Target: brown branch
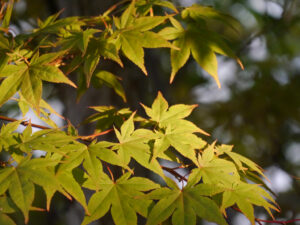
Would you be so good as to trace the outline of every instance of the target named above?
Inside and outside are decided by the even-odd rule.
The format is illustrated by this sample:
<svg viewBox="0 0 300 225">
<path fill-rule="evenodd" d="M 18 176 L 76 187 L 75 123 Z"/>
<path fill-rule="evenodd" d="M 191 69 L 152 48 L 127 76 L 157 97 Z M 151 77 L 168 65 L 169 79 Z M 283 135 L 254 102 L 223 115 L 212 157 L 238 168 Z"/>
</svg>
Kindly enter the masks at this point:
<svg viewBox="0 0 300 225">
<path fill-rule="evenodd" d="M 257 223 L 262 222 L 270 223 L 281 224 L 286 224 L 293 223 L 297 221 L 300 221 L 300 219 L 293 219 L 285 221 L 271 220 L 265 220 L 257 218 L 255 218 L 256 222 L 259 222 Z"/>
<path fill-rule="evenodd" d="M 187 178 L 181 175 L 172 168 L 161 166 L 162 169 L 168 172 L 177 178 L 180 178 L 179 181 L 183 181 L 182 180 L 187 182 Z"/>
<path fill-rule="evenodd" d="M 22 121 L 20 124 L 24 126 L 32 125 L 30 126 L 41 129 L 51 129 L 51 128 L 44 126 L 36 124 L 31 123 L 27 121 Z M 12 118 L 4 116 L 1 116 L 0 114 L 0 120 L 8 121 L 9 122 L 14 122 L 19 120 Z"/>
<path fill-rule="evenodd" d="M 91 134 L 93 135 L 83 136 L 78 136 L 79 139 L 88 141 L 91 140 L 92 140 L 99 136 L 104 135 L 111 132 L 112 131 L 114 130 L 112 129 L 110 129 L 99 133 Z"/>
<path fill-rule="evenodd" d="M 286 224 L 293 223 L 297 221 L 300 221 L 300 219 L 293 219 L 284 221 L 274 220 L 265 220 L 257 218 L 255 218 L 255 221 L 259 224 L 261 224 L 261 222 L 271 223 L 280 224 Z M 235 207 L 230 207 L 233 209 L 238 212 L 242 213 L 243 212 L 239 209 Z"/>
</svg>

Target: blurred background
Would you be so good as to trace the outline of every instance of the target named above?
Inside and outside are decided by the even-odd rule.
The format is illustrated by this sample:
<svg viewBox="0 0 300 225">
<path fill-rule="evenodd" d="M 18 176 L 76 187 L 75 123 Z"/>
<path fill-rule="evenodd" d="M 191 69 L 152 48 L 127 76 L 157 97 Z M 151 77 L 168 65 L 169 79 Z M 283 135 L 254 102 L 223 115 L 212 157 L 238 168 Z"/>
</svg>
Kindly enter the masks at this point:
<svg viewBox="0 0 300 225">
<path fill-rule="evenodd" d="M 239 35 L 235 34 L 229 35 L 233 48 L 245 66 L 245 70 L 241 70 L 233 60 L 225 57 L 218 56 L 219 68 L 219 75 L 222 86 L 219 90 L 213 79 L 191 59 L 178 73 L 173 84 L 169 86 L 169 78 L 171 69 L 168 50 L 146 50 L 145 61 L 149 76 L 145 77 L 139 69 L 123 57 L 124 63 L 128 65 L 123 69 L 113 62 L 103 60 L 100 64 L 100 68 L 109 70 L 122 78 L 122 82 L 130 108 L 144 114 L 138 102 L 150 105 L 160 89 L 170 104 L 180 103 L 200 105 L 189 118 L 212 136 L 206 140 L 211 142 L 217 139 L 219 143 L 233 144 L 237 152 L 250 158 L 264 168 L 266 174 L 270 181 L 266 182 L 277 195 L 276 199 L 281 208 L 281 213 L 275 213 L 275 218 L 279 220 L 288 220 L 300 217 L 300 179 L 300 142 L 300 0 L 225 0 L 221 1 L 213 0 L 179 0 L 173 2 L 177 5 L 187 6 L 197 3 L 212 6 L 221 11 L 232 15 L 243 25 Z M 44 19 L 64 8 L 61 17 L 99 15 L 118 0 L 99 1 L 95 0 L 19 0 L 15 6 L 11 29 L 14 34 L 27 32 L 36 27 L 37 18 Z M 127 106 L 119 97 L 108 88 L 92 89 L 83 95 L 80 101 L 75 106 L 76 90 L 63 86 L 57 88 L 47 84 L 43 96 L 55 109 L 76 125 L 93 112 L 86 106 L 101 105 L 116 105 L 121 108 Z M 32 212 L 29 224 L 70 225 L 79 225 L 83 215 L 80 206 L 57 195 L 52 205 L 51 213 L 37 212 Z M 2 108 L 0 114 L 16 118 L 22 118 L 13 103 Z M 243 215 L 232 213 L 230 223 L 234 225 L 245 225 L 250 224 Z M 87 135 L 91 133 L 93 125 L 80 127 L 80 133 Z M 257 209 L 256 216 L 262 219 L 268 218 L 263 211 Z M 43 202 L 43 194 L 41 198 L 37 200 L 37 205 Z M 64 121 L 57 120 L 58 125 L 63 125 Z M 76 74 L 72 74 L 72 79 L 76 79 Z M 42 123 L 34 120 L 31 122 Z"/>
</svg>

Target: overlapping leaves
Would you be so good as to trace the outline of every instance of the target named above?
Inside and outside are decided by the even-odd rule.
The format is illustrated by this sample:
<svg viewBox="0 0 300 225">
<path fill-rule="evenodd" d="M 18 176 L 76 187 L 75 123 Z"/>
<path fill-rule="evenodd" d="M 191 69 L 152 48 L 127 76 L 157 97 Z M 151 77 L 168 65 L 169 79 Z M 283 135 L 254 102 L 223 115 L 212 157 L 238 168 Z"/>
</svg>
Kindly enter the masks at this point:
<svg viewBox="0 0 300 225">
<path fill-rule="evenodd" d="M 55 66 L 48 64 L 55 59 L 53 59 L 53 54 L 50 53 L 35 58 L 29 63 L 25 62 L 15 65 L 7 65 L 2 69 L 0 73 L 0 77 L 7 77 L 1 84 L 0 89 L 0 105 L 2 105 L 19 90 L 24 98 L 38 110 L 41 99 L 42 93 L 42 81 L 57 83 L 65 83 L 75 87 L 77 86 L 71 81 Z"/>
<path fill-rule="evenodd" d="M 95 141 L 86 144 L 89 139 L 82 139 L 82 143 L 77 140 L 81 138 L 75 128 L 72 136 L 58 129 L 48 116 L 46 110 L 55 113 L 51 107 L 42 99 L 43 82 L 62 83 L 77 87 L 66 75 L 77 69 L 82 74 L 83 82 L 78 82 L 80 96 L 93 82 L 94 88 L 104 84 L 112 88 L 126 102 L 125 93 L 117 76 L 108 71 L 96 71 L 101 57 L 110 59 L 123 66 L 119 54 L 121 52 L 147 75 L 144 63 L 144 48 L 171 48 L 172 81 L 179 69 L 183 67 L 191 55 L 203 69 L 213 76 L 219 86 L 216 53 L 231 57 L 239 61 L 222 36 L 210 27 L 211 20 L 216 20 L 236 30 L 239 24 L 232 18 L 209 7 L 195 5 L 182 10 L 180 14 L 173 4 L 164 0 L 137 1 L 133 0 L 125 9 L 121 16 L 108 17 L 113 8 L 102 15 L 90 19 L 78 17 L 58 19 L 59 13 L 49 17 L 44 22 L 38 21 L 39 28 L 28 34 L 10 38 L 7 32 L 12 11 L 12 1 L 5 7 L 6 13 L 3 17 L 0 38 L 0 107 L 19 91 L 19 107 L 25 116 L 29 107 L 33 108 L 38 116 L 45 116 L 45 121 L 56 129 L 47 129 L 32 133 L 30 122 L 18 121 L 2 126 L 0 133 L 0 151 L 5 156 L 0 169 L 0 224 L 15 224 L 6 214 L 20 210 L 28 223 L 28 212 L 36 207 L 32 206 L 35 194 L 35 185 L 39 185 L 44 189 L 47 199 L 46 208 L 49 209 L 54 194 L 58 191 L 68 198 L 77 200 L 84 207 L 86 215 L 82 224 L 86 224 L 101 218 L 110 211 L 115 224 L 138 224 L 138 215 L 146 218 L 148 225 L 160 224 L 171 218 L 173 225 L 196 224 L 196 217 L 222 224 L 226 224 L 222 214 L 226 215 L 226 209 L 235 205 L 254 223 L 254 206 L 262 206 L 271 214 L 270 209 L 278 210 L 271 196 L 258 185 L 246 183 L 246 177 L 263 175 L 261 169 L 252 161 L 232 151 L 230 146 L 207 145 L 197 134 L 209 135 L 186 119 L 197 105 L 178 104 L 170 107 L 160 92 L 151 107 L 143 106 L 149 119 L 139 117 L 129 109 L 118 110 L 113 107 L 93 107 L 98 113 L 91 116 L 86 122 L 98 122 L 95 132 L 111 129 L 115 131 L 116 141 Z M 165 176 L 159 158 L 179 163 L 189 175 L 187 184 L 180 189 L 171 179 Z M 167 185 L 163 188 L 149 179 L 134 176 L 135 170 L 131 165 L 133 159 L 146 169 L 159 175 Z M 174 11 L 178 15 L 156 15 L 154 10 L 156 6 L 165 7 Z M 118 166 L 122 175 L 116 180 L 109 166 Z M 94 191 L 88 203 L 83 191 L 83 187 Z M 45 157 L 33 158 L 35 150 L 44 150 Z M 187 178 L 170 169 L 179 181 L 183 182 Z M 28 126 L 23 132 L 14 132 L 21 123 Z M 110 179 L 103 169 L 103 163 L 110 174 Z M 163 25 L 165 28 L 157 32 Z"/>
<path fill-rule="evenodd" d="M 129 7 L 125 10 L 120 19 L 114 17 L 115 26 L 119 29 L 113 34 L 118 38 L 118 42 L 123 53 L 129 59 L 134 63 L 147 75 L 146 69 L 144 65 L 144 52 L 143 48 L 162 48 L 164 47 L 177 49 L 175 46 L 171 45 L 168 41 L 158 34 L 149 30 L 154 28 L 165 21 L 168 18 L 164 16 L 156 16 L 148 17 L 150 16 L 135 18 L 136 11 L 135 4 L 133 0 Z"/>
<path fill-rule="evenodd" d="M 201 218 L 211 221 L 215 222 L 221 225 L 225 225 L 227 224 L 220 212 L 218 207 L 216 203 L 208 197 L 210 197 L 222 191 L 222 189 L 217 189 L 211 185 L 203 184 L 196 185 L 198 186 L 183 188 L 181 191 L 179 188 L 172 190 L 167 188 L 163 188 L 153 191 L 146 196 L 151 199 L 157 199 L 159 200 L 152 209 L 150 213 L 148 218 L 147 225 L 153 225 L 160 224 L 172 215 L 172 225 L 191 225 L 196 224 L 196 215 Z M 209 189 L 211 191 L 206 191 Z"/>
<path fill-rule="evenodd" d="M 189 58 L 191 54 L 197 63 L 207 72 L 214 78 L 219 88 L 221 86 L 218 77 L 218 67 L 216 53 L 220 54 L 236 59 L 243 69 L 243 67 L 239 59 L 238 59 L 222 37 L 216 33 L 208 29 L 205 25 L 201 23 L 200 24 L 198 20 L 188 23 L 187 28 L 184 28 L 179 21 L 174 18 L 170 18 L 173 27 L 168 27 L 160 31 L 160 34 L 165 38 L 169 40 L 175 40 L 171 43 L 180 49 L 180 51 L 177 51 L 171 48 L 171 59 L 172 71 L 170 79 L 170 82 L 172 82 L 178 70 L 184 66 Z M 182 16 L 184 19 L 195 18 L 193 13 L 191 17 L 188 12 L 192 9 L 188 8 L 182 12 Z M 192 8 L 194 13 L 198 10 L 201 11 L 202 8 L 196 9 Z"/>
<path fill-rule="evenodd" d="M 169 107 L 167 101 L 163 97 L 161 93 L 159 92 L 157 97 L 153 103 L 151 108 L 144 105 L 143 106 L 147 114 L 150 118 L 150 120 L 158 124 L 159 129 L 157 133 L 159 137 L 154 144 L 153 155 L 153 159 L 160 156 L 160 154 L 167 150 L 171 145 L 184 156 L 190 159 L 196 163 L 195 149 L 201 148 L 206 144 L 203 140 L 193 133 L 197 133 L 208 134 L 191 122 L 183 119 L 188 116 L 197 105 L 186 105 L 180 104 Z"/>
<path fill-rule="evenodd" d="M 137 217 L 136 212 L 145 217 L 147 217 L 151 203 L 151 201 L 144 199 L 137 199 L 142 195 L 144 191 L 147 191 L 159 188 L 160 186 L 152 181 L 145 178 L 138 177 L 134 177 L 129 179 L 131 173 L 127 173 L 114 182 L 107 177 L 103 177 L 101 181 L 101 190 L 93 195 L 90 200 L 88 206 L 89 211 L 91 214 L 90 216 L 86 216 L 82 224 L 88 224 L 93 221 L 99 219 L 107 213 L 111 206 L 111 213 L 115 224 L 122 225 L 124 224 L 131 225 L 137 224 Z"/>
</svg>

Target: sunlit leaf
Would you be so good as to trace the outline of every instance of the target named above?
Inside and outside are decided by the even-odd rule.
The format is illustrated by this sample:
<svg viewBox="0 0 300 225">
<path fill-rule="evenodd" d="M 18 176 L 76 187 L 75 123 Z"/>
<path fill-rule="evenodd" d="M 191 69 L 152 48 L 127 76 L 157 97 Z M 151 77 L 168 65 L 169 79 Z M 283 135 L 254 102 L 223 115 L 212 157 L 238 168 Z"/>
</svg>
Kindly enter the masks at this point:
<svg viewBox="0 0 300 225">
<path fill-rule="evenodd" d="M 112 217 L 115 223 L 120 225 L 127 224 L 137 224 L 137 217 L 136 213 L 140 213 L 140 207 L 136 208 L 137 202 L 141 202 L 146 205 L 152 202 L 142 199 L 136 199 L 142 195 L 143 195 L 142 191 L 147 191 L 159 188 L 160 186 L 149 180 L 145 178 L 136 177 L 129 179 L 130 174 L 125 174 L 120 178 L 114 182 L 108 179 L 102 181 L 102 190 L 94 194 L 91 198 L 88 204 L 88 208 L 91 214 L 90 216 L 86 216 L 82 224 L 84 225 L 89 223 L 100 218 L 105 215 L 111 206 L 111 211 Z M 147 215 L 147 212 L 142 213 Z"/>
</svg>

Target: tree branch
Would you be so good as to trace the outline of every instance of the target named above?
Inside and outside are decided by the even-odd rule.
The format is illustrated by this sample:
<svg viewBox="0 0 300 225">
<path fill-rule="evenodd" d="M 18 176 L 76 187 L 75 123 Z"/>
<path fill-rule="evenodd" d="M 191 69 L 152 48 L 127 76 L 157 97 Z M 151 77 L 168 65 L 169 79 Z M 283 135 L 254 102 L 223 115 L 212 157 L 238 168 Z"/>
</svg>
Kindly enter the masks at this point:
<svg viewBox="0 0 300 225">
<path fill-rule="evenodd" d="M 182 180 L 187 182 L 187 178 L 181 175 L 172 168 L 161 166 L 162 169 L 168 172 L 177 178 L 179 178 L 179 181 L 183 181 Z"/>
<path fill-rule="evenodd" d="M 31 123 L 27 121 L 22 121 L 20 124 L 24 126 L 32 125 L 30 126 L 41 129 L 51 129 L 51 128 L 44 126 L 36 124 Z M 0 114 L 0 120 L 8 121 L 9 122 L 14 122 L 19 120 L 12 118 L 4 116 L 1 116 Z"/>
<path fill-rule="evenodd" d="M 261 224 L 261 222 L 271 223 L 280 224 L 286 224 L 293 223 L 299 221 L 300 221 L 300 219 L 293 219 L 284 221 L 274 220 L 265 220 L 257 218 L 255 218 L 255 221 L 259 224 Z M 238 212 L 243 214 L 241 210 L 235 207 L 230 207 L 233 209 Z"/>
</svg>

